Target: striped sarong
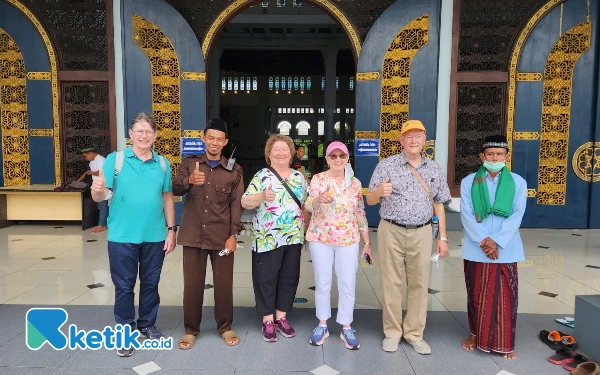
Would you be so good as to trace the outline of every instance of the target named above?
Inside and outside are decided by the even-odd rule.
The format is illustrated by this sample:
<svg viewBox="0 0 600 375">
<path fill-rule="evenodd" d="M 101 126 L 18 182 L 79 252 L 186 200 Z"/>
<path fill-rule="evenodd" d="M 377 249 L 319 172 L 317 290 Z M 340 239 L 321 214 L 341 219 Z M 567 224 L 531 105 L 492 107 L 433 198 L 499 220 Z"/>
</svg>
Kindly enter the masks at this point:
<svg viewBox="0 0 600 375">
<path fill-rule="evenodd" d="M 511 353 L 515 348 L 515 337 L 517 318 L 518 294 L 518 278 L 517 263 L 497 264 L 476 262 L 464 260 L 464 271 L 468 300 L 468 305 L 467 309 L 470 333 L 475 337 L 476 344 L 479 349 L 486 352 Z"/>
</svg>

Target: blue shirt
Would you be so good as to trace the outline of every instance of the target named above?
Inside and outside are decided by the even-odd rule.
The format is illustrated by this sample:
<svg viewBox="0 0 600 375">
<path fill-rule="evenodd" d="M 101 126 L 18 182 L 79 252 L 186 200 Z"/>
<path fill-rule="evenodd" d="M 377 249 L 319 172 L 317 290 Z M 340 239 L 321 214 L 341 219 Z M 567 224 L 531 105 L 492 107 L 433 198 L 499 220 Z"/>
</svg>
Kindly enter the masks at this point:
<svg viewBox="0 0 600 375">
<path fill-rule="evenodd" d="M 526 207 L 527 193 L 526 181 L 519 175 L 511 173 L 515 183 L 515 197 L 513 202 L 512 213 L 507 219 L 492 213 L 480 223 L 476 222 L 471 196 L 471 190 L 475 174 L 473 173 L 464 178 L 461 183 L 461 219 L 465 232 L 462 255 L 463 259 L 484 263 L 513 263 L 525 260 L 524 250 L 519 230 Z M 499 255 L 498 260 L 492 260 L 487 257 L 479 245 L 481 241 L 489 236 L 498 245 Z M 490 204 L 493 205 L 499 179 L 499 175 L 492 180 L 488 172 L 486 175 L 486 181 L 490 197 Z"/>
<path fill-rule="evenodd" d="M 143 161 L 136 156 L 129 146 L 124 152 L 123 164 L 115 182 L 114 174 L 116 153 L 114 152 L 107 156 L 103 166 L 106 187 L 113 190 L 113 197 L 109 207 L 108 226 L 108 240 L 114 242 L 139 244 L 145 242 L 160 242 L 166 239 L 166 222 L 164 212 L 163 192 L 171 192 L 171 166 L 165 157 L 166 174 L 163 170 L 159 161 L 159 155 L 153 151 L 153 157 L 147 161 Z"/>
</svg>

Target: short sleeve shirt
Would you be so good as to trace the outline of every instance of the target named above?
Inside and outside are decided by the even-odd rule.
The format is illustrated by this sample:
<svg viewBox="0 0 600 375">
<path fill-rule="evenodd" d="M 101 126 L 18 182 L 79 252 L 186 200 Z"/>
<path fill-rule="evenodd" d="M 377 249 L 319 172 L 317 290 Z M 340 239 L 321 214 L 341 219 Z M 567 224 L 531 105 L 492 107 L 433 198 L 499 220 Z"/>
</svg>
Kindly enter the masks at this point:
<svg viewBox="0 0 600 375">
<path fill-rule="evenodd" d="M 433 215 L 433 209 L 427 193 L 406 165 L 408 161 L 402 153 L 382 160 L 376 167 L 369 184 L 369 192 L 373 191 L 388 178 L 393 188 L 392 194 L 388 197 L 381 199 L 380 215 L 382 219 L 392 220 L 402 224 L 411 225 L 420 225 L 429 222 Z M 442 203 L 448 201 L 451 197 L 446 178 L 439 165 L 422 153 L 422 163 L 415 168 L 431 191 L 436 203 Z"/>
<path fill-rule="evenodd" d="M 123 164 L 116 180 L 114 175 L 116 155 L 115 151 L 108 155 L 104 163 L 103 170 L 107 188 L 112 189 L 113 195 L 109 208 L 108 225 L 108 240 L 114 242 L 139 244 L 145 242 L 157 242 L 164 241 L 166 237 L 166 222 L 164 212 L 163 192 L 171 192 L 171 166 L 165 157 L 166 172 L 162 167 L 157 153 L 153 152 L 153 157 L 145 162 L 139 159 L 129 146 L 124 152 Z"/>
<path fill-rule="evenodd" d="M 253 239 L 252 250 L 258 252 L 267 252 L 286 245 L 300 244 L 304 243 L 304 223 L 302 210 L 290 195 L 276 176 L 269 169 L 265 168 L 256 173 L 243 196 L 257 194 L 272 186 L 272 190 L 276 197 L 273 202 L 262 202 L 256 209 L 256 213 L 252 222 Z M 303 204 L 307 197 L 308 184 L 300 171 L 292 170 L 291 176 L 284 180 L 298 199 Z"/>
<path fill-rule="evenodd" d="M 89 167 L 92 172 L 96 172 L 102 169 L 105 159 L 104 157 L 98 154 L 97 155 L 93 160 L 89 162 Z M 99 177 L 97 176 L 92 175 L 92 179 L 95 180 Z"/>
</svg>

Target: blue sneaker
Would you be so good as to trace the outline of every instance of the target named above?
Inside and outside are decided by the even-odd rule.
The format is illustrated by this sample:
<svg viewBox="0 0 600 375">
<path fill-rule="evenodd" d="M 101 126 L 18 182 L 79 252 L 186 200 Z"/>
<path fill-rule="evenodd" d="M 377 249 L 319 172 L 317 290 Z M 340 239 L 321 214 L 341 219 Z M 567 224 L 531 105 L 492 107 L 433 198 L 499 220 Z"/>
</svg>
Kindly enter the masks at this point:
<svg viewBox="0 0 600 375">
<path fill-rule="evenodd" d="M 341 340 L 344 341 L 346 348 L 350 349 L 351 350 L 356 350 L 360 348 L 360 345 L 358 340 L 355 335 L 355 330 L 350 328 L 346 328 L 348 329 L 343 329 L 342 333 L 340 335 Z"/>
<path fill-rule="evenodd" d="M 319 346 L 323 344 L 324 340 L 329 336 L 328 328 L 327 327 L 323 327 L 319 325 L 313 331 L 313 333 L 309 341 L 310 344 L 315 346 Z"/>
<path fill-rule="evenodd" d="M 140 337 L 143 339 L 157 339 L 157 340 L 164 336 L 157 328 L 156 326 L 150 326 L 152 327 L 140 328 L 139 329 L 140 333 Z"/>
<path fill-rule="evenodd" d="M 128 349 L 118 349 L 117 351 L 117 355 L 120 357 L 129 357 L 133 355 L 134 349 L 135 348 L 131 347 Z"/>
</svg>

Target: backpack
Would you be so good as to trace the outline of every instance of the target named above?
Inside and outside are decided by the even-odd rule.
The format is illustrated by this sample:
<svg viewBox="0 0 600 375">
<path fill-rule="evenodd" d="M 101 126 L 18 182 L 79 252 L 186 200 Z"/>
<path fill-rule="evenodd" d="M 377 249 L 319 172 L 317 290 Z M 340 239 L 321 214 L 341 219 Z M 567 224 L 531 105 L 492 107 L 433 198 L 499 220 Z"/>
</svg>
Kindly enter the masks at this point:
<svg viewBox="0 0 600 375">
<path fill-rule="evenodd" d="M 116 154 L 114 170 L 114 177 L 113 186 L 108 196 L 107 195 L 108 204 L 110 205 L 113 195 L 112 191 L 115 190 L 117 177 L 119 173 L 122 168 L 124 160 L 124 151 L 117 151 Z M 163 156 L 159 155 L 159 161 L 165 175 L 167 170 L 165 160 Z"/>
<path fill-rule="evenodd" d="M 124 160 L 124 151 L 117 151 L 116 154 L 114 171 L 115 181 L 116 183 L 116 178 L 118 175 L 122 167 Z M 166 163 L 163 156 L 159 155 L 159 161 L 164 173 L 166 174 Z M 114 182 L 113 184 L 113 190 L 114 188 Z"/>
</svg>

